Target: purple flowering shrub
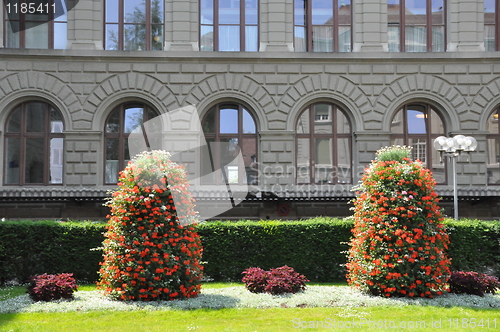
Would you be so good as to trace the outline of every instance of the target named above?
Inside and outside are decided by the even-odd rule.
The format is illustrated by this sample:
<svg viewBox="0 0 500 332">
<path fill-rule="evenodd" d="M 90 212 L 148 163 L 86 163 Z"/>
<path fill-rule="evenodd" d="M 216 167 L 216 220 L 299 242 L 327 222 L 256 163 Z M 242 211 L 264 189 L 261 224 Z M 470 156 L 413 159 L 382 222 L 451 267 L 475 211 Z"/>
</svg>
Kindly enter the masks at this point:
<svg viewBox="0 0 500 332">
<path fill-rule="evenodd" d="M 256 293 L 261 293 L 266 292 L 275 295 L 286 293 L 295 293 L 306 289 L 305 282 L 309 281 L 305 276 L 298 273 L 292 268 L 285 265 L 281 267 L 272 269 L 270 271 L 266 271 L 260 268 L 253 267 L 249 268 L 241 273 L 245 275 L 242 280 L 249 291 Z"/>
<path fill-rule="evenodd" d="M 31 277 L 31 281 L 29 286 L 27 292 L 32 299 L 36 301 L 46 301 L 57 300 L 62 298 L 67 299 L 73 299 L 73 293 L 78 287 L 72 273 L 60 273 L 62 274 L 52 275 L 48 274 L 38 275 Z"/>
<path fill-rule="evenodd" d="M 450 287 L 450 292 L 459 294 L 462 293 L 475 295 L 482 296 L 486 293 L 495 294 L 496 289 L 500 289 L 500 281 L 496 277 L 485 274 L 481 274 L 476 272 L 472 272 L 456 271 L 458 272 L 453 272 L 449 281 Z"/>
</svg>

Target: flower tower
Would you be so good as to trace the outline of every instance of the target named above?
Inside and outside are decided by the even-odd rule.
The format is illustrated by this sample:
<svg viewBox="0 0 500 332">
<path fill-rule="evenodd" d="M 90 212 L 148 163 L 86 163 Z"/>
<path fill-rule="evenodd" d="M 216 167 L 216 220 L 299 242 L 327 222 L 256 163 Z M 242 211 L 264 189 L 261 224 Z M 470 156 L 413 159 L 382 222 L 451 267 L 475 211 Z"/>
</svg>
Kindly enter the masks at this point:
<svg viewBox="0 0 500 332">
<path fill-rule="evenodd" d="M 435 183 L 430 171 L 424 168 L 419 160 L 413 161 L 409 159 L 411 148 L 398 146 L 394 146 L 379 150 L 375 161 L 366 169 L 359 185 L 355 188 L 357 197 L 354 201 L 354 220 L 353 237 L 350 243 L 347 267 L 347 280 L 350 285 L 373 294 L 388 297 L 432 297 L 448 290 L 447 282 L 450 276 L 450 261 L 445 252 L 448 247 L 449 239 L 442 223 L 443 217 L 437 204 L 439 200 L 434 190 Z"/>
<path fill-rule="evenodd" d="M 150 151 L 137 155 L 120 174 L 118 188 L 107 203 L 111 210 L 105 235 L 103 260 L 99 274 L 98 287 L 115 299 L 148 301 L 153 300 L 169 300 L 198 296 L 200 289 L 200 281 L 202 277 L 202 267 L 200 263 L 202 249 L 200 239 L 193 227 L 195 216 L 193 199 L 188 189 L 188 184 L 184 169 L 170 160 L 170 155 L 164 151 Z"/>
</svg>

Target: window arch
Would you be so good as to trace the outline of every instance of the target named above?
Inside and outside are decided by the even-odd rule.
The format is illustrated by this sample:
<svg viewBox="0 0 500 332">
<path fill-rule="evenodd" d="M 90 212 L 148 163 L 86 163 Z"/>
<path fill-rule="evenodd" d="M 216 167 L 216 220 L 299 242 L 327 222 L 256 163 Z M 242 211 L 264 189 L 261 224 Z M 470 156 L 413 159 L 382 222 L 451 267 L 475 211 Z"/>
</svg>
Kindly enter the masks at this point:
<svg viewBox="0 0 500 332">
<path fill-rule="evenodd" d="M 200 51 L 258 51 L 259 39 L 259 0 L 201 0 L 200 7 Z"/>
<path fill-rule="evenodd" d="M 60 0 L 35 1 L 21 0 L 5 0 L 4 6 L 4 42 L 6 48 L 24 48 L 47 49 L 65 49 L 67 45 L 67 12 L 66 1 Z"/>
<path fill-rule="evenodd" d="M 208 149 L 203 149 L 201 159 L 202 174 L 207 176 L 203 177 L 204 184 L 222 184 L 226 183 L 226 176 L 228 183 L 246 184 L 257 184 L 258 166 L 257 167 L 258 151 L 258 146 L 256 122 L 252 114 L 248 111 L 246 107 L 237 103 L 228 102 L 218 104 L 211 108 L 204 117 L 202 122 L 202 126 Z M 233 159 L 241 149 L 243 162 L 238 162 L 238 159 Z M 225 172 L 214 172 L 221 169 Z"/>
<path fill-rule="evenodd" d="M 159 115 L 159 113 L 143 103 L 137 102 L 132 102 L 119 105 L 113 110 L 108 117 L 105 124 L 105 178 L 104 180 L 105 184 L 116 184 L 118 180 L 118 175 L 120 171 L 124 169 L 131 157 L 129 151 L 128 142 L 128 138 L 131 132 L 137 127 Z"/>
<path fill-rule="evenodd" d="M 445 0 L 388 0 L 388 44 L 389 52 L 444 52 L 446 49 L 446 11 Z"/>
<path fill-rule="evenodd" d="M 105 0 L 105 34 L 104 39 L 105 41 L 104 50 L 132 50 L 136 51 L 147 50 L 163 50 L 164 38 L 164 0 Z"/>
<path fill-rule="evenodd" d="M 487 163 L 487 174 L 488 178 L 487 180 L 489 185 L 496 185 L 500 184 L 500 130 L 499 121 L 500 111 L 500 107 L 497 107 L 488 119 L 487 126 L 487 132 L 488 130 L 487 138 L 488 142 L 487 147 L 487 151 L 488 156 Z"/>
<path fill-rule="evenodd" d="M 5 128 L 4 155 L 4 185 L 50 185 L 63 183 L 63 175 L 64 125 L 61 113 L 51 105 L 42 101 L 28 101 L 17 106 L 8 116 Z"/>
<path fill-rule="evenodd" d="M 352 49 L 352 9 L 351 0 L 294 0 L 294 47 L 296 52 L 350 52 Z"/>
<path fill-rule="evenodd" d="M 352 183 L 352 134 L 350 122 L 348 118 L 342 110 L 336 105 L 328 103 L 317 103 L 309 106 L 303 110 L 297 122 L 296 129 L 296 158 L 297 172 L 296 176 L 298 184 L 343 184 Z"/>
<path fill-rule="evenodd" d="M 391 145 L 404 145 L 412 147 L 412 159 L 421 161 L 432 172 L 437 184 L 445 184 L 446 180 L 445 165 L 440 163 L 440 159 L 439 152 L 433 148 L 433 140 L 439 136 L 446 136 L 444 124 L 441 117 L 434 107 L 425 103 L 411 103 L 401 107 L 394 116 L 391 123 Z"/>
</svg>

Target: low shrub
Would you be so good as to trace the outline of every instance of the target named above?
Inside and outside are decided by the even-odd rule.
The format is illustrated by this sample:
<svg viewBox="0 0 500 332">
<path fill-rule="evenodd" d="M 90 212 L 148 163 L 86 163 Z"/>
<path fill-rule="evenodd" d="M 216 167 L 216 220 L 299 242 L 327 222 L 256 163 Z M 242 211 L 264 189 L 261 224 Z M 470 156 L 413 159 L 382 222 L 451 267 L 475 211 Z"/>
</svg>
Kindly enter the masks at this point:
<svg viewBox="0 0 500 332">
<path fill-rule="evenodd" d="M 73 299 L 73 293 L 78 287 L 72 273 L 62 273 L 60 274 L 45 274 L 33 276 L 27 291 L 30 297 L 35 301 L 49 301 L 63 299 Z"/>
<path fill-rule="evenodd" d="M 476 272 L 470 272 L 458 271 L 452 273 L 449 281 L 450 285 L 450 292 L 460 294 L 464 293 L 467 294 L 482 296 L 486 293 L 495 294 L 495 290 L 500 288 L 500 281 L 496 277 L 485 274 L 481 274 Z"/>
<path fill-rule="evenodd" d="M 296 293 L 305 290 L 305 283 L 309 281 L 305 276 L 298 273 L 292 268 L 286 265 L 281 267 L 272 269 L 269 271 L 265 271 L 260 268 L 250 268 L 242 272 L 245 275 L 242 280 L 249 291 L 256 293 L 261 293 L 266 292 L 275 295 L 286 293 Z"/>
</svg>

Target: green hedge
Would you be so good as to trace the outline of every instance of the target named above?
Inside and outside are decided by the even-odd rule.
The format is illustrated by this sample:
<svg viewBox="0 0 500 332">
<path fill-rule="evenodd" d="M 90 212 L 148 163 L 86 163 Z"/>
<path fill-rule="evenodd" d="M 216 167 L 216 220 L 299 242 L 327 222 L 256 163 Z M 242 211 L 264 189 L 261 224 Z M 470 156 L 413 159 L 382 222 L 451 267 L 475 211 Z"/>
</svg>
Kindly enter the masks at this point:
<svg viewBox="0 0 500 332">
<path fill-rule="evenodd" d="M 207 222 L 197 226 L 204 248 L 205 274 L 217 281 L 240 280 L 242 271 L 253 266 L 265 269 L 288 265 L 305 275 L 312 281 L 327 281 L 344 280 L 347 244 L 353 224 L 349 219 L 316 218 L 308 221 L 273 221 Z M 20 222 L 9 221 L 0 223 L 0 282 L 16 279 L 24 281 L 32 274 L 71 272 L 80 281 L 96 281 L 102 252 L 91 249 L 100 247 L 105 229 L 105 223 L 77 222 L 59 223 L 51 221 L 36 222 L 26 221 Z M 447 220 L 446 224 L 450 234 L 451 245 L 449 250 L 454 270 L 472 270 L 480 272 L 488 272 L 500 277 L 500 223 L 471 220 Z"/>
<path fill-rule="evenodd" d="M 97 273 L 102 255 L 102 251 L 90 249 L 102 246 L 104 224 L 87 222 L 77 223 L 59 223 L 52 221 L 8 221 L 0 223 L 0 279 L 2 283 L 14 279 L 25 282 L 31 275 L 47 273 L 73 273 L 76 279 L 82 281 L 96 281 Z"/>
</svg>

